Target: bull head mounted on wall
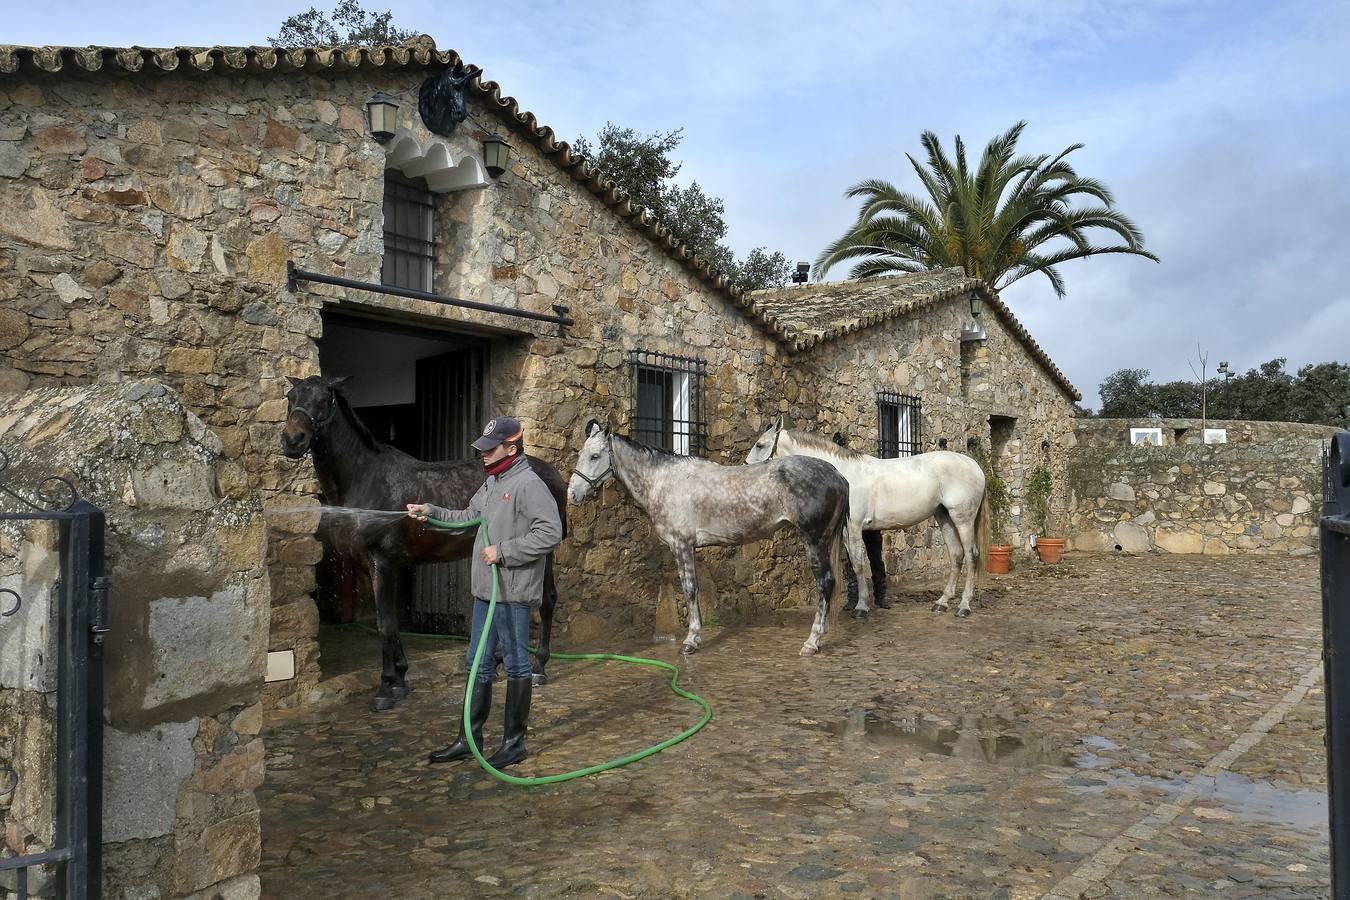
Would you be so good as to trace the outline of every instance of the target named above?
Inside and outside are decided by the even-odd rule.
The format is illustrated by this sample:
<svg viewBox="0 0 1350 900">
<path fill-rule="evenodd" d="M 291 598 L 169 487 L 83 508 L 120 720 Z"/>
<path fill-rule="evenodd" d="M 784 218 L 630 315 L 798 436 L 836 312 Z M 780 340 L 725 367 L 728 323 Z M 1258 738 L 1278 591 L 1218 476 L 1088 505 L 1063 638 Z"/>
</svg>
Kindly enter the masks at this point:
<svg viewBox="0 0 1350 900">
<path fill-rule="evenodd" d="M 467 118 L 466 84 L 483 71 L 476 66 L 467 66 L 460 60 L 455 64 L 426 79 L 419 89 L 419 113 L 425 125 L 431 132 L 448 137 L 452 135 L 459 123 Z"/>
</svg>

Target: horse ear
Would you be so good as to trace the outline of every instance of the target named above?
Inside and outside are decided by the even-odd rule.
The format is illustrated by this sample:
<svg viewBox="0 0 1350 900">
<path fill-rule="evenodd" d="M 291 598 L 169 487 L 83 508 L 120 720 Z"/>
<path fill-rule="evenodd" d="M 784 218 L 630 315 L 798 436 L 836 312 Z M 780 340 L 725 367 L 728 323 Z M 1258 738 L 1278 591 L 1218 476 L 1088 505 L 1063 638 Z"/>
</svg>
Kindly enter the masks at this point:
<svg viewBox="0 0 1350 900">
<path fill-rule="evenodd" d="M 298 387 L 303 383 L 304 379 L 293 376 L 286 376 L 289 383 L 294 387 Z"/>
<path fill-rule="evenodd" d="M 777 430 L 782 431 L 784 428 L 784 422 L 785 424 L 784 416 L 780 414 L 777 421 Z"/>
<path fill-rule="evenodd" d="M 339 377 L 325 379 L 327 385 L 331 388 L 339 388 L 350 380 L 351 376 L 341 376 Z"/>
<path fill-rule="evenodd" d="M 586 423 L 584 434 L 585 433 L 586 438 L 592 436 L 595 431 L 601 428 L 600 424 L 597 419 L 593 418 Z"/>
</svg>

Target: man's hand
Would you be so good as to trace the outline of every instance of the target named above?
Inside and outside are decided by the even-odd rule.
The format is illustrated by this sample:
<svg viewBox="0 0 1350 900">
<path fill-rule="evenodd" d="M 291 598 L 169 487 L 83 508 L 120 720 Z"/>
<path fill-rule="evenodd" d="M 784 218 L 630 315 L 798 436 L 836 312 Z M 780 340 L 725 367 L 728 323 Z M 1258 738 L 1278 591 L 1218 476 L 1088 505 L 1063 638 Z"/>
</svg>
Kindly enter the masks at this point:
<svg viewBox="0 0 1350 900">
<path fill-rule="evenodd" d="M 425 521 L 428 516 L 429 512 L 428 508 L 426 504 L 420 504 L 408 503 L 406 506 L 408 516 L 420 520 Z"/>
<path fill-rule="evenodd" d="M 483 563 L 490 566 L 499 562 L 500 557 L 496 545 L 491 545 L 483 548 L 480 554 Z"/>
</svg>

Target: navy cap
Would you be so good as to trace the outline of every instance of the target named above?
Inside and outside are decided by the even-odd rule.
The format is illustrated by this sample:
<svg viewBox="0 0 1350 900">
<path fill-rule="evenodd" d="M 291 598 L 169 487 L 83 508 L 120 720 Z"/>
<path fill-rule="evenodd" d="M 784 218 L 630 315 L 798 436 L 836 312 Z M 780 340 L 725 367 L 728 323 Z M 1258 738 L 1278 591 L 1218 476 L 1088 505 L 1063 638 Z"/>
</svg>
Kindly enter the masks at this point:
<svg viewBox="0 0 1350 900">
<path fill-rule="evenodd" d="M 484 428 L 481 436 L 471 443 L 473 447 L 481 451 L 489 451 L 507 441 L 520 439 L 523 434 L 523 429 L 520 423 L 516 418 L 508 416 L 498 416 L 489 421 Z"/>
</svg>

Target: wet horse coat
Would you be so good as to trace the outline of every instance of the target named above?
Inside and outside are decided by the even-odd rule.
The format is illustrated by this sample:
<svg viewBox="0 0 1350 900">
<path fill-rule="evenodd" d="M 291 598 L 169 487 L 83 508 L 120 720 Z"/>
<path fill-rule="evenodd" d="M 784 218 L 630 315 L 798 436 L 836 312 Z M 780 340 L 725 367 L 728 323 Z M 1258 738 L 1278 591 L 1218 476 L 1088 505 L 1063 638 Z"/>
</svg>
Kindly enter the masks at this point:
<svg viewBox="0 0 1350 900">
<path fill-rule="evenodd" d="M 358 418 L 338 388 L 343 379 L 304 378 L 291 378 L 288 418 L 282 434 L 283 452 L 292 459 L 311 453 L 323 498 L 331 505 L 370 510 L 404 510 L 406 503 L 430 502 L 450 509 L 464 509 L 487 476 L 478 460 L 425 462 L 378 441 Z M 405 678 L 408 664 L 398 630 L 397 600 L 399 573 L 409 565 L 445 562 L 468 557 L 473 552 L 474 531 L 452 532 L 434 530 L 404 515 L 395 521 L 384 520 L 329 532 L 329 538 L 338 541 L 342 550 L 352 555 L 369 579 L 375 603 L 383 657 L 381 684 L 373 702 L 376 709 L 387 710 L 409 694 Z M 546 683 L 552 620 L 557 597 L 551 553 L 546 563 L 539 647 L 534 663 L 535 684 Z M 561 475 L 548 463 L 527 455 L 530 467 L 550 489 L 566 532 L 566 488 Z"/>
<path fill-rule="evenodd" d="M 581 503 L 591 490 L 612 476 L 622 484 L 650 518 L 656 535 L 673 551 L 689 610 L 689 627 L 682 652 L 694 653 L 702 642 L 695 551 L 697 547 L 742 545 L 766 538 L 786 524 L 792 524 L 801 536 L 818 585 L 817 610 L 811 633 L 800 654 L 813 655 L 828 627 L 829 602 L 835 590 L 837 569 L 848 520 L 849 485 L 831 464 L 805 457 L 795 457 L 763 467 L 722 466 L 706 460 L 654 450 L 608 431 L 592 420 L 567 492 L 573 503 Z"/>
</svg>

